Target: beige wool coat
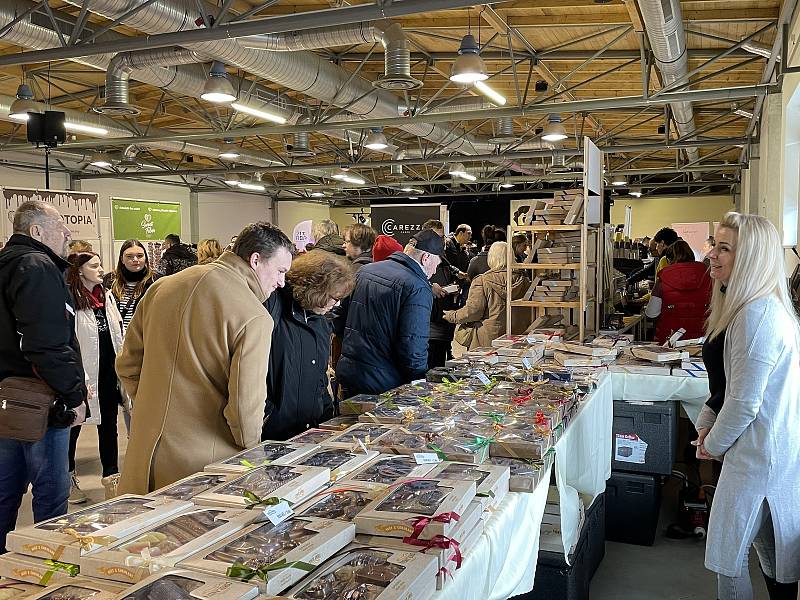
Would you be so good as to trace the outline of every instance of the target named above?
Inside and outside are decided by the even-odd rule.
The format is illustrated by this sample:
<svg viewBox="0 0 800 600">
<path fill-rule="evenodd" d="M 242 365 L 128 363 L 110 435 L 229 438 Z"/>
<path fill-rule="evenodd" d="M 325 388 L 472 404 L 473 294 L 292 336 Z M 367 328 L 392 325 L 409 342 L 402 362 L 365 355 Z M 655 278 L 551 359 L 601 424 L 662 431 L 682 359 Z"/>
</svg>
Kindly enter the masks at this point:
<svg viewBox="0 0 800 600">
<path fill-rule="evenodd" d="M 494 269 L 478 276 L 471 283 L 465 306 L 453 311 L 445 311 L 444 318 L 449 322 L 474 329 L 474 334 L 468 349 L 491 346 L 492 341 L 506 333 L 506 322 L 507 278 L 505 269 Z M 514 273 L 512 283 L 512 299 L 518 299 L 524 294 L 530 284 L 530 280 L 523 276 Z"/>
<path fill-rule="evenodd" d="M 203 469 L 205 465 L 228 457 L 260 442 L 266 396 L 266 376 L 273 321 L 262 304 L 266 298 L 254 272 L 246 262 L 231 252 L 225 252 L 216 262 L 195 266 L 156 281 L 143 297 L 126 333 L 123 349 L 116 362 L 118 376 L 133 400 L 133 414 L 130 437 L 120 484 L 120 493 L 147 493 Z"/>
</svg>

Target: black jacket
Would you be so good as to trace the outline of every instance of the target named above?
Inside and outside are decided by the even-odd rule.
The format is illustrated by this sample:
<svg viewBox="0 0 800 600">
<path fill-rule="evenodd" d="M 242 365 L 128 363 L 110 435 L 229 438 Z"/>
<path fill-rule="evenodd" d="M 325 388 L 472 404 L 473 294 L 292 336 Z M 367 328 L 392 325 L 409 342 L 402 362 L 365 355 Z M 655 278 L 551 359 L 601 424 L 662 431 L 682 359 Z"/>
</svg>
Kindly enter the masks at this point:
<svg viewBox="0 0 800 600">
<path fill-rule="evenodd" d="M 54 390 L 69 409 L 79 406 L 86 398 L 85 376 L 75 332 L 75 310 L 62 272 L 70 265 L 43 244 L 26 235 L 14 234 L 0 253 L 0 366 L 0 380 L 10 376 L 34 377 L 34 372 Z"/>
<path fill-rule="evenodd" d="M 353 261 L 353 267 L 356 272 L 362 267 L 367 264 L 371 264 L 373 261 L 371 249 L 360 254 Z"/>
<path fill-rule="evenodd" d="M 286 440 L 335 416 L 333 403 L 328 390 L 327 369 L 330 351 L 331 327 L 325 316 L 304 311 L 293 299 L 289 284 L 272 294 L 265 304 L 274 321 L 274 325 L 267 378 L 267 403 L 265 415 L 269 415 L 262 430 L 262 439 Z"/>
<path fill-rule="evenodd" d="M 455 325 L 444 320 L 443 315 L 443 311 L 448 310 L 454 310 L 458 308 L 458 294 L 448 294 L 442 298 L 437 298 L 434 294 L 432 302 L 432 309 L 430 319 L 430 329 L 429 338 L 434 340 L 445 341 L 452 341 L 454 336 Z M 450 269 L 441 262 L 430 281 L 444 287 L 454 283 L 459 283 L 453 275 Z"/>
<path fill-rule="evenodd" d="M 450 235 L 445 238 L 445 256 L 448 263 L 466 274 L 471 258 L 471 256 L 455 239 L 454 235 Z"/>
<path fill-rule="evenodd" d="M 489 270 L 488 263 L 488 249 L 484 249 L 471 259 L 468 267 L 467 272 L 470 281 Z"/>
<path fill-rule="evenodd" d="M 193 249 L 189 246 L 184 244 L 176 244 L 168 248 L 162 255 L 156 270 L 159 275 L 166 276 L 174 274 L 184 269 L 197 264 L 197 256 Z"/>
</svg>

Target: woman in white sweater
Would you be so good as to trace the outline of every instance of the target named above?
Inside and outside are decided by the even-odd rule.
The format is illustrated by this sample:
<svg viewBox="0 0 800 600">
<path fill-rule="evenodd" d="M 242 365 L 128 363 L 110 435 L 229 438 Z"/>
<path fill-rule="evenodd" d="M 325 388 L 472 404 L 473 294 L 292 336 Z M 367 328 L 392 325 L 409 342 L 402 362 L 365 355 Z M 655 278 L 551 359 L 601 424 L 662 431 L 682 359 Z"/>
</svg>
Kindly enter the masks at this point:
<svg viewBox="0 0 800 600">
<path fill-rule="evenodd" d="M 752 600 L 753 594 L 748 568 L 748 555 L 751 545 L 755 546 L 771 599 L 796 599 L 800 574 L 800 409 L 800 328 L 790 299 L 784 267 L 784 253 L 778 231 L 766 218 L 729 212 L 717 229 L 716 244 L 709 254 L 714 288 L 706 335 L 709 340 L 725 334 L 723 358 L 726 381 L 724 400 L 718 414 L 706 405 L 698 418 L 698 458 L 722 460 L 723 466 L 712 507 L 706 551 L 705 566 L 718 574 L 718 600 Z"/>
</svg>

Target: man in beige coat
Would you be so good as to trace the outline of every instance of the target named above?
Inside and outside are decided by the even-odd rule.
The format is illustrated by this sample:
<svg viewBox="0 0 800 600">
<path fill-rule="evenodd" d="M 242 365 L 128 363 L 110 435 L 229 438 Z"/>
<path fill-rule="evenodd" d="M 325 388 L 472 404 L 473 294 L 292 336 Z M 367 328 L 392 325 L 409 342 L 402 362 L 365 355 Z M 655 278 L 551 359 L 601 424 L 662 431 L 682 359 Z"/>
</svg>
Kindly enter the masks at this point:
<svg viewBox="0 0 800 600">
<path fill-rule="evenodd" d="M 284 276 L 291 266 L 293 244 L 279 229 L 265 222 L 248 225 L 239 235 L 233 248 L 211 263 L 190 268 L 156 282 L 143 297 L 127 331 L 122 352 L 116 360 L 117 373 L 134 404 L 131 431 L 119 489 L 125 493 L 147 493 L 203 469 L 205 465 L 230 456 L 260 442 L 266 398 L 266 376 L 273 321 L 262 304 L 276 288 L 284 286 Z"/>
</svg>

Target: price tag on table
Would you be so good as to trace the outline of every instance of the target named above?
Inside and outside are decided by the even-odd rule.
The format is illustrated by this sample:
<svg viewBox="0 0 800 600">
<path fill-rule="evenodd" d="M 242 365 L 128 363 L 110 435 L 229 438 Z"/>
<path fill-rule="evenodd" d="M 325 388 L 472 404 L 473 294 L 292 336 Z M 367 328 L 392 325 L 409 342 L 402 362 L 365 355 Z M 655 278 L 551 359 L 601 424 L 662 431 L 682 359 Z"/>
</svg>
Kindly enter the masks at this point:
<svg viewBox="0 0 800 600">
<path fill-rule="evenodd" d="M 476 376 L 480 382 L 484 385 L 490 385 L 492 381 L 488 378 L 486 374 L 481 371 L 477 371 Z"/>
<path fill-rule="evenodd" d="M 282 501 L 276 505 L 270 506 L 264 509 L 264 515 L 271 521 L 273 525 L 278 525 L 292 516 L 293 512 L 287 501 Z"/>
<path fill-rule="evenodd" d="M 436 453 L 414 453 L 414 457 L 417 464 L 421 465 L 426 464 L 437 464 L 443 461 L 441 459 Z"/>
<path fill-rule="evenodd" d="M 526 369 L 532 369 L 533 367 L 532 363 L 528 357 L 523 357 L 522 361 L 523 365 Z"/>
</svg>

